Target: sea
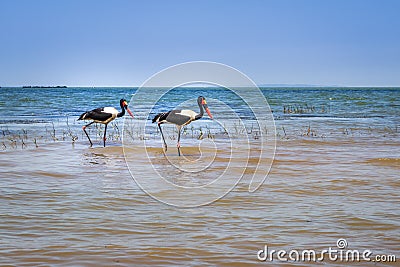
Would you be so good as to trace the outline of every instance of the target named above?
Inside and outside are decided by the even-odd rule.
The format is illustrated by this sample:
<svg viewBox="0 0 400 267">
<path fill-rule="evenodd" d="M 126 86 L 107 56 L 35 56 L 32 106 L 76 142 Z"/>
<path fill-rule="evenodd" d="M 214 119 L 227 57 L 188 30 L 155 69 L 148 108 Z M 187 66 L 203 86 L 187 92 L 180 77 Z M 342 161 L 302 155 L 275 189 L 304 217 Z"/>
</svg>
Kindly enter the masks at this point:
<svg viewBox="0 0 400 267">
<path fill-rule="evenodd" d="M 400 88 L 304 87 L 259 88 L 267 103 L 257 95 L 246 95 L 246 88 L 231 89 L 207 86 L 174 88 L 166 91 L 159 88 L 145 88 L 138 97 L 138 88 L 112 88 L 82 87 L 54 88 L 0 88 L 0 266 L 314 266 L 398 266 L 400 237 Z M 160 129 L 151 119 L 157 114 L 173 109 L 189 109 L 199 113 L 198 96 L 205 96 L 212 119 L 205 113 L 203 118 L 182 128 L 180 141 L 182 156 L 177 156 L 177 128 L 171 124 L 161 125 L 169 150 L 164 150 Z M 93 142 L 92 148 L 81 127 L 90 122 L 77 120 L 83 112 L 99 107 L 110 106 L 120 111 L 119 99 L 126 99 L 135 117 L 124 116 L 108 124 L 105 148 L 103 142 L 104 124 L 93 124 L 86 129 Z M 255 165 L 267 178 L 259 182 L 255 191 L 249 190 Z M 207 186 L 227 187 L 211 197 Z M 149 105 L 144 98 L 158 100 Z M 216 183 L 220 176 L 225 178 L 222 184 Z"/>
</svg>

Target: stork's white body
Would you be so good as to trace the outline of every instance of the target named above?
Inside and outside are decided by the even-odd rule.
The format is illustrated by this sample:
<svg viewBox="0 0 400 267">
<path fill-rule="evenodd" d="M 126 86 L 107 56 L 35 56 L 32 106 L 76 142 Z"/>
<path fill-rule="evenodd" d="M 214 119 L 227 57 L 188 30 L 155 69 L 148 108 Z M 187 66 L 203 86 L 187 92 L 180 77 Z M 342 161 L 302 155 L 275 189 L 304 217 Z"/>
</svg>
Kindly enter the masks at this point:
<svg viewBox="0 0 400 267">
<path fill-rule="evenodd" d="M 180 112 L 176 113 L 175 114 L 175 115 L 179 115 L 184 116 L 189 118 L 189 120 L 185 123 L 182 125 L 180 126 L 184 126 L 190 123 L 190 122 L 195 120 L 196 115 L 198 115 L 197 113 L 191 110 L 181 110 Z"/>
<path fill-rule="evenodd" d="M 107 113 L 113 115 L 110 118 L 105 121 L 96 121 L 98 122 L 106 124 L 114 120 L 117 116 L 119 112 L 118 111 L 118 110 L 113 107 L 104 107 L 104 111 L 103 109 L 102 113 Z"/>
</svg>

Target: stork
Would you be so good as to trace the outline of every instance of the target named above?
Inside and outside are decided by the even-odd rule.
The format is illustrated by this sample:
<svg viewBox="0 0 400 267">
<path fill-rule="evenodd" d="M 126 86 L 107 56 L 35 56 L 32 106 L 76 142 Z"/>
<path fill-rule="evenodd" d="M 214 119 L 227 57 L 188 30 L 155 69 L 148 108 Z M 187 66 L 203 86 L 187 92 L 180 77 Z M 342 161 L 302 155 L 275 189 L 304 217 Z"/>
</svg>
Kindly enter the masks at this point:
<svg viewBox="0 0 400 267">
<path fill-rule="evenodd" d="M 199 96 L 197 100 L 200 111 L 200 113 L 197 113 L 191 110 L 173 110 L 166 112 L 157 114 L 152 121 L 153 123 L 157 122 L 159 128 L 161 133 L 162 137 L 164 143 L 165 151 L 167 151 L 167 145 L 162 131 L 161 124 L 167 123 L 176 124 L 178 131 L 178 139 L 177 144 L 178 152 L 178 156 L 180 156 L 180 142 L 181 128 L 186 125 L 190 124 L 191 122 L 202 118 L 205 110 L 210 118 L 212 119 L 213 117 L 207 105 L 206 99 L 202 96 Z"/>
<path fill-rule="evenodd" d="M 117 112 L 119 111 L 113 107 L 103 107 L 94 109 L 81 114 L 78 120 L 93 120 L 90 123 L 82 127 L 82 128 L 86 135 L 90 143 L 90 146 L 94 146 L 86 130 L 87 127 L 94 123 L 101 123 L 105 125 L 104 134 L 103 138 L 104 146 L 105 148 L 106 138 L 106 132 L 108 123 L 112 121 L 118 117 L 121 117 L 125 115 L 125 110 L 127 111 L 132 118 L 134 118 L 133 114 L 132 113 L 128 107 L 127 101 L 125 99 L 121 99 L 120 102 L 120 106 L 122 110 L 121 112 Z"/>
</svg>

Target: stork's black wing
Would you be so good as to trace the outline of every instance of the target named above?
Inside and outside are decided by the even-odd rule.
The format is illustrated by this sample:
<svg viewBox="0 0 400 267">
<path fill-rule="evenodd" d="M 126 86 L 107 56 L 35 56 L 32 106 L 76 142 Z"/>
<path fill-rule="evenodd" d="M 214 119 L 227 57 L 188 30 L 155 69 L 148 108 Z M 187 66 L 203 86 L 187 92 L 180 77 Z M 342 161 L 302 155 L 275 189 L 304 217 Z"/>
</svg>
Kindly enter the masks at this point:
<svg viewBox="0 0 400 267">
<path fill-rule="evenodd" d="M 88 111 L 82 114 L 78 120 L 90 120 L 101 121 L 105 121 L 112 117 L 112 114 L 103 112 L 104 108 L 98 108 L 91 111 Z"/>
<path fill-rule="evenodd" d="M 171 112 L 163 112 L 165 113 L 160 113 L 155 116 L 152 121 L 152 123 L 157 122 L 165 122 L 166 120 L 166 119 L 170 113 Z"/>
</svg>

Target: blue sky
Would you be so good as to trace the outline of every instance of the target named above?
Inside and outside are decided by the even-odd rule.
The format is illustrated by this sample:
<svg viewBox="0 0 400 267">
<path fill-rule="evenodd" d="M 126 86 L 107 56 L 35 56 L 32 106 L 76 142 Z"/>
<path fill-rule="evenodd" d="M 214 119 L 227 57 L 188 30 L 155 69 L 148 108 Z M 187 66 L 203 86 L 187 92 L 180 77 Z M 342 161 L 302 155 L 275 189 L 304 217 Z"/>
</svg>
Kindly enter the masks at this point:
<svg viewBox="0 0 400 267">
<path fill-rule="evenodd" d="M 361 86 L 400 86 L 400 1 L 339 1 L 300 1 L 225 1 L 221 0 L 207 1 L 89 1 L 42 1 L 0 0 L 0 86 L 44 85 L 93 86 L 138 86 L 149 77 L 162 69 L 178 63 L 197 60 L 213 61 L 227 64 L 243 72 L 258 84 L 305 84 Z"/>
</svg>

